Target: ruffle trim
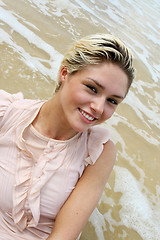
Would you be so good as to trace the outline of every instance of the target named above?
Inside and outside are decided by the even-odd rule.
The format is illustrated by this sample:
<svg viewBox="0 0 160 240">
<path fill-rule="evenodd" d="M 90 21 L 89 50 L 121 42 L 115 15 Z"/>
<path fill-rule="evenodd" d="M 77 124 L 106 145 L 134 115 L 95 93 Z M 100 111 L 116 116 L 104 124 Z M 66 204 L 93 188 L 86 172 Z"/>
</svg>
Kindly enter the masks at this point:
<svg viewBox="0 0 160 240">
<path fill-rule="evenodd" d="M 63 164 L 65 160 L 65 154 L 61 160 L 59 159 L 58 158 L 59 153 L 65 149 L 65 152 L 67 151 L 66 147 L 64 144 L 60 144 L 60 146 L 56 146 L 53 152 L 53 146 L 47 148 L 47 153 L 46 155 L 44 150 L 44 155 L 41 156 L 35 170 L 33 175 L 33 179 L 31 187 L 31 190 L 29 194 L 28 201 L 29 199 L 29 204 L 33 217 L 33 218 L 28 225 L 30 227 L 37 226 L 38 223 L 40 218 L 40 191 L 42 188 Z"/>
<path fill-rule="evenodd" d="M 7 92 L 3 90 L 0 90 L 0 117 L 3 117 L 7 109 L 10 105 L 12 103 L 19 100 L 23 99 L 23 94 L 21 92 L 14 94 L 10 94 Z"/>
<path fill-rule="evenodd" d="M 93 165 L 99 157 L 101 154 L 103 150 L 104 145 L 110 138 L 110 134 L 108 130 L 108 129 L 98 126 L 94 126 L 96 127 L 92 127 L 89 132 L 88 145 L 88 156 L 84 161 L 85 166 L 89 165 L 87 164 Z"/>
<path fill-rule="evenodd" d="M 49 146 L 50 141 L 44 153 L 40 158 L 35 169 L 34 164 L 31 156 L 25 152 L 25 145 L 22 141 L 20 146 L 22 151 L 20 151 L 18 157 L 16 183 L 14 189 L 14 208 L 13 212 L 14 220 L 16 224 L 20 231 L 22 231 L 27 227 L 37 227 L 40 217 L 40 191 L 46 183 L 62 165 L 64 163 L 67 152 L 67 146 L 69 145 L 64 143 L 54 146 L 54 152 L 53 149 L 53 145 Z M 87 144 L 88 157 L 84 160 L 82 168 L 82 173 L 85 167 L 89 164 L 93 165 L 101 154 L 103 150 L 103 146 L 109 139 L 109 133 L 107 129 L 99 127 L 92 127 L 88 133 L 88 146 Z M 29 213 L 26 213 L 24 209 L 26 198 L 29 204 Z M 63 158 L 60 160 L 58 157 L 60 151 L 64 151 Z M 32 172 L 32 180 L 31 177 L 31 170 Z"/>
<path fill-rule="evenodd" d="M 67 146 L 69 145 L 64 143 L 54 146 L 54 152 L 53 149 L 53 145 L 49 146 L 50 141 L 44 153 L 40 158 L 35 169 L 34 164 L 31 156 L 25 152 L 25 142 L 20 142 L 19 147 L 24 151 L 20 151 L 18 155 L 18 160 L 16 173 L 17 173 L 15 186 L 14 189 L 14 204 L 13 215 L 14 221 L 20 231 L 28 227 L 37 227 L 40 217 L 40 191 L 46 183 L 62 165 L 64 163 L 67 152 Z M 101 154 L 103 150 L 103 144 L 109 140 L 109 133 L 107 129 L 99 127 L 92 127 L 88 133 L 88 146 L 87 144 L 88 152 L 88 157 L 84 160 L 82 168 L 82 173 L 85 167 L 89 164 L 93 165 Z M 24 208 L 27 199 L 29 206 L 29 211 L 27 214 Z M 58 157 L 60 151 L 64 151 L 63 158 L 60 160 Z M 31 172 L 33 172 L 32 175 L 32 180 L 31 177 Z"/>
<path fill-rule="evenodd" d="M 15 186 L 14 189 L 14 204 L 13 215 L 14 221 L 21 232 L 27 227 L 37 227 L 40 217 L 40 191 L 46 183 L 62 165 L 65 158 L 65 155 L 60 162 L 57 157 L 60 151 L 63 151 L 66 146 L 60 144 L 60 146 L 56 146 L 56 151 L 53 151 L 53 146 L 49 146 L 50 143 L 48 143 L 47 152 L 44 151 L 44 155 L 41 156 L 35 168 L 35 166 L 31 156 L 24 151 L 25 150 L 19 152 L 16 172 L 17 173 Z M 26 210 L 24 208 L 26 200 L 28 201 L 30 210 L 26 214 Z M 32 174 L 32 179 L 31 177 Z"/>
<path fill-rule="evenodd" d="M 47 181 L 53 176 L 56 171 L 60 168 L 64 161 L 67 153 L 67 149 L 65 150 L 63 149 L 68 147 L 66 143 L 61 144 L 57 144 L 53 152 L 53 146 L 48 146 L 46 150 L 39 160 L 37 165 L 35 168 L 32 156 L 27 150 L 22 135 L 25 128 L 31 123 L 38 113 L 44 101 L 32 101 L 33 100 L 26 102 L 26 108 L 22 118 L 20 121 L 21 126 L 17 126 L 17 133 L 16 135 L 18 152 L 15 179 L 13 190 L 13 219 L 18 229 L 21 231 L 28 227 L 37 227 L 40 217 L 40 191 Z M 87 144 L 87 156 L 83 162 L 82 171 L 83 173 L 84 168 L 89 164 L 93 165 L 101 154 L 103 150 L 103 146 L 109 139 L 109 133 L 107 129 L 97 126 L 92 128 L 88 131 Z M 0 89 L 1 112 L 0 116 L 4 116 L 6 110 L 10 104 L 16 101 L 23 99 L 23 94 L 21 93 L 11 95 Z M 58 153 L 63 150 L 65 152 L 64 156 L 60 161 L 56 161 Z M 27 201 L 29 211 L 27 213 L 25 207 Z M 81 134 L 87 136 L 87 131 L 86 134 Z M 5 121 L 5 117 L 3 120 Z"/>
</svg>

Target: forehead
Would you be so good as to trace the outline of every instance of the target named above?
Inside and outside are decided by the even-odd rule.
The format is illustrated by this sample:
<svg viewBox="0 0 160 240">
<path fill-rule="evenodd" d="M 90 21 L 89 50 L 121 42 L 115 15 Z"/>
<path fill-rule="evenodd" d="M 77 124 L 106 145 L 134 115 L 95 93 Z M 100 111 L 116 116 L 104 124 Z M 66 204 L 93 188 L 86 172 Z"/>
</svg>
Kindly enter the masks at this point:
<svg viewBox="0 0 160 240">
<path fill-rule="evenodd" d="M 118 79 L 118 77 L 121 78 L 127 79 L 128 82 L 128 77 L 124 70 L 118 65 L 119 64 L 109 62 L 105 62 L 103 63 L 93 65 L 89 65 L 78 71 L 78 73 L 82 73 L 80 74 L 85 75 L 96 76 L 100 81 L 102 77 L 102 79 L 109 80 L 109 78 L 114 79 L 112 78 Z"/>
</svg>

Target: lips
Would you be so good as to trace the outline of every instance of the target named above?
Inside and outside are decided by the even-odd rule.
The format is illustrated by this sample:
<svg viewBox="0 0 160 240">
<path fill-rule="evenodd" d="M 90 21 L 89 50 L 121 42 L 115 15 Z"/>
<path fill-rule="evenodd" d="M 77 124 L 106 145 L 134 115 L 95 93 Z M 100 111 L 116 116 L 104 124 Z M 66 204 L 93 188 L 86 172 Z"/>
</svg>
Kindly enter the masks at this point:
<svg viewBox="0 0 160 240">
<path fill-rule="evenodd" d="M 79 108 L 79 110 L 84 117 L 89 121 L 93 121 L 97 118 L 95 118 L 83 110 Z"/>
</svg>

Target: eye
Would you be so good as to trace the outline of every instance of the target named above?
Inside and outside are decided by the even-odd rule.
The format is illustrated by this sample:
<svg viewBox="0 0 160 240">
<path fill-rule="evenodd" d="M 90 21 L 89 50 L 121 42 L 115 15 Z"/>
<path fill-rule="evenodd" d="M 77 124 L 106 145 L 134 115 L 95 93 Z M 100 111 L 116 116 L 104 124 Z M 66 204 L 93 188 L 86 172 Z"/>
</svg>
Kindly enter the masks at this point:
<svg viewBox="0 0 160 240">
<path fill-rule="evenodd" d="M 89 85 L 86 85 L 93 93 L 97 93 L 97 89 L 93 86 Z"/>
<path fill-rule="evenodd" d="M 114 105 L 118 105 L 118 102 L 115 100 L 111 98 L 108 98 L 107 101 Z"/>
</svg>

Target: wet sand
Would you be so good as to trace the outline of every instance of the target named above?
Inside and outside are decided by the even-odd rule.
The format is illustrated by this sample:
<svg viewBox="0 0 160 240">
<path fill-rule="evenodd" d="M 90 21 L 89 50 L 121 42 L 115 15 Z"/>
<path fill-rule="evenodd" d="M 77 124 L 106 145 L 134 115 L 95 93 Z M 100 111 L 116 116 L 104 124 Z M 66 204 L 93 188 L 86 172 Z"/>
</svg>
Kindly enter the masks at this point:
<svg viewBox="0 0 160 240">
<path fill-rule="evenodd" d="M 100 32 L 110 33 L 122 39 L 131 49 L 134 56 L 134 64 L 136 68 L 136 78 L 127 97 L 110 120 L 105 123 L 105 127 L 110 129 L 112 138 L 116 145 L 117 151 L 117 160 L 113 171 L 110 177 L 98 206 L 92 215 L 82 235 L 80 240 L 117 240 L 121 239 L 128 240 L 160 240 L 159 210 L 160 202 L 160 179 L 159 175 L 160 165 L 160 111 L 159 107 L 160 97 L 160 66 L 159 61 L 160 43 L 159 38 L 160 22 L 159 18 L 160 4 L 155 0 L 151 3 L 146 1 L 120 0 L 103 2 L 91 0 L 55 1 L 43 0 L 18 0 L 14 1 L 6 0 L 0 0 L 0 50 L 1 54 L 0 63 L 0 88 L 12 93 L 23 92 L 25 98 L 42 98 L 49 99 L 53 91 L 60 62 L 65 52 L 72 41 L 85 35 Z"/>
</svg>

